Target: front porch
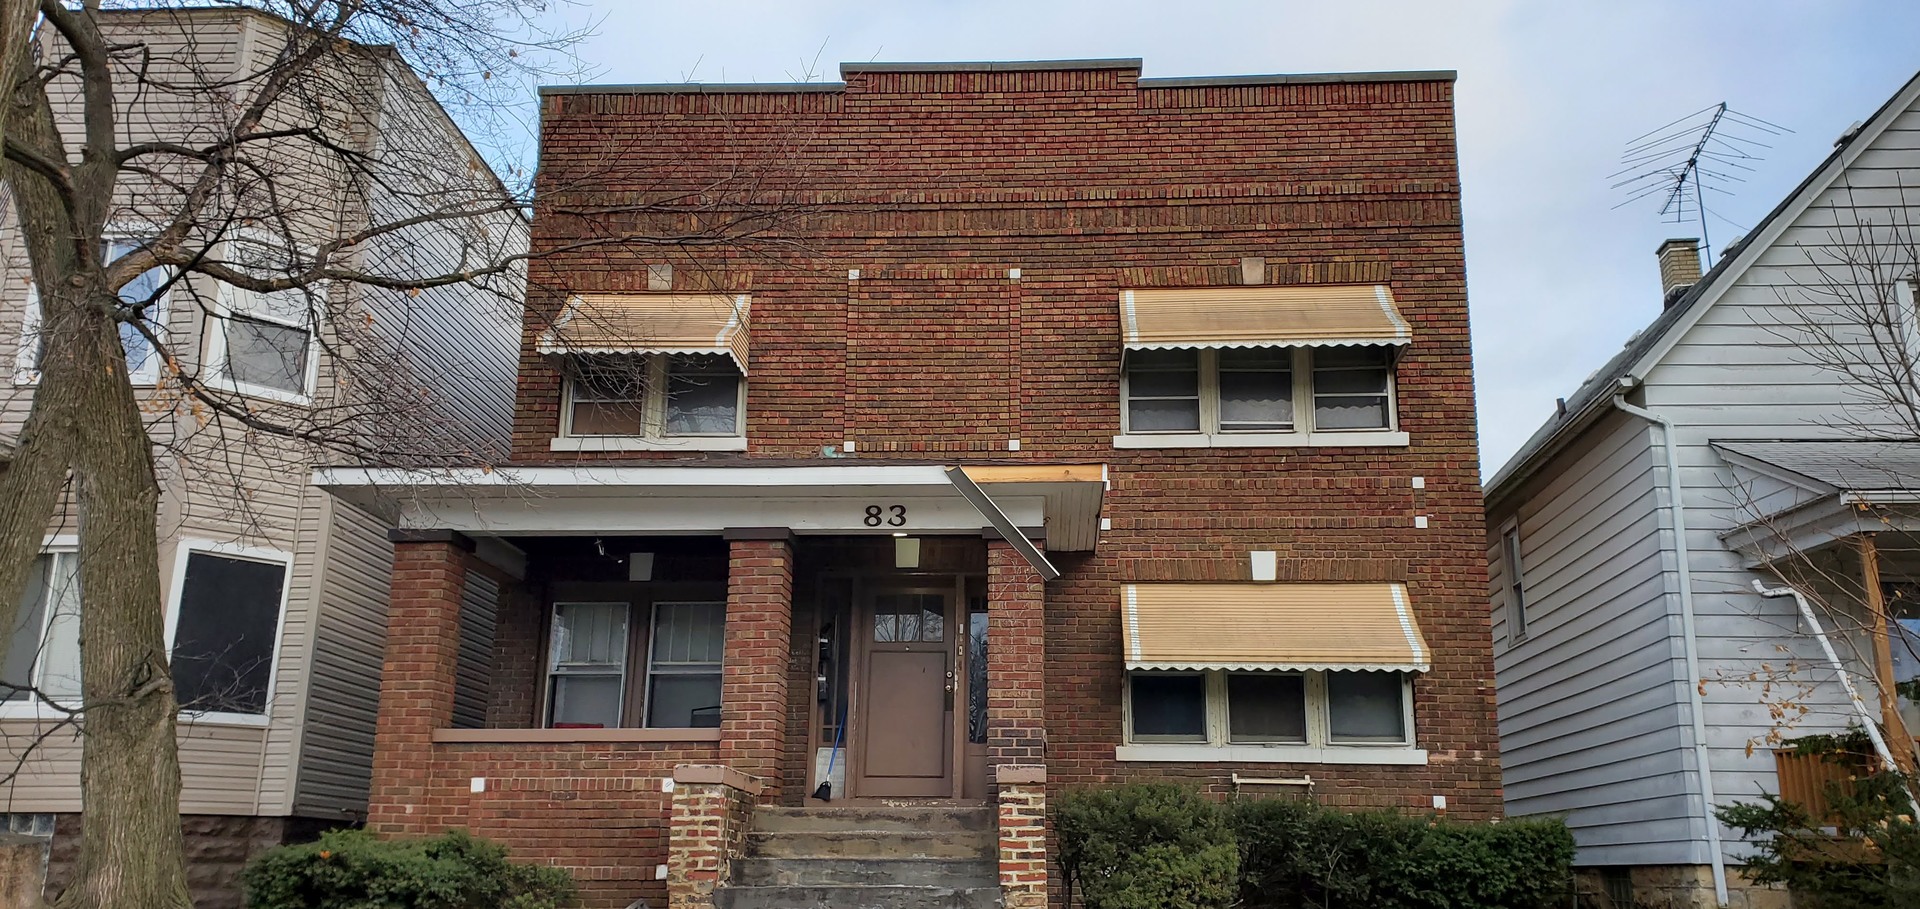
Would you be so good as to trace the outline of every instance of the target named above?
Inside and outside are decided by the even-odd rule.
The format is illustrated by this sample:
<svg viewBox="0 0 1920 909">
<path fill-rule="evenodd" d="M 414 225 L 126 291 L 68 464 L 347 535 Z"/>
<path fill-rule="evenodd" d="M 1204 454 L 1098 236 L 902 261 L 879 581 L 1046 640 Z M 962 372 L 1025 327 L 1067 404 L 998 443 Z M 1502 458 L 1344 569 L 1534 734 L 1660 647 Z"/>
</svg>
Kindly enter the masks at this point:
<svg viewBox="0 0 1920 909">
<path fill-rule="evenodd" d="M 551 500 L 529 521 L 524 500 L 472 509 L 485 527 L 403 529 L 395 532 L 396 557 L 368 826 L 377 831 L 413 835 L 461 827 L 509 845 L 517 857 L 571 868 L 588 906 L 706 906 L 727 880 L 756 807 L 911 803 L 996 806 L 999 882 L 1008 907 L 1045 904 L 1044 568 L 1038 539 L 1070 515 L 1046 507 L 1046 491 L 1000 500 L 1035 524 L 1011 539 L 976 515 L 970 532 L 911 525 L 935 503 L 904 497 L 902 529 L 866 528 L 864 511 L 853 509 L 853 527 L 725 527 L 650 534 L 619 526 L 570 533 L 522 532 L 497 519 L 511 507 L 519 525 L 556 521 Z M 627 522 L 661 522 L 664 508 L 696 521 L 703 515 L 655 499 Z M 579 503 L 602 515 L 625 491 L 604 489 Z M 424 514 L 446 515 L 444 502 L 403 511 L 403 525 Z M 725 513 L 745 503 L 714 502 L 708 511 Z"/>
</svg>

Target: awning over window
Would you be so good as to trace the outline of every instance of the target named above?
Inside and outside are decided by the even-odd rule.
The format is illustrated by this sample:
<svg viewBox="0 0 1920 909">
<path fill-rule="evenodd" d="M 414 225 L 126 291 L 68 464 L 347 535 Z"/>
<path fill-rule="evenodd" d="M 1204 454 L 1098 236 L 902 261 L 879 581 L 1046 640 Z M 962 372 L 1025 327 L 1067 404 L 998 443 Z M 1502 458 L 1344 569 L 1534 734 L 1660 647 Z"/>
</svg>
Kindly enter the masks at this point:
<svg viewBox="0 0 1920 909">
<path fill-rule="evenodd" d="M 1426 672 L 1430 664 L 1429 650 L 1415 622 L 1404 585 L 1396 583 L 1237 583 L 1229 584 L 1130 584 L 1122 588 L 1123 639 L 1127 669 L 1382 670 Z"/>
<path fill-rule="evenodd" d="M 1138 289 L 1121 291 L 1122 338 L 1126 349 L 1221 348 L 1286 346 L 1403 345 L 1411 342 L 1411 328 L 1398 312 L 1386 285 L 1265 285 L 1228 287 Z"/>
<path fill-rule="evenodd" d="M 573 354 L 704 353 L 730 356 L 745 374 L 748 364 L 748 295 L 669 293 L 640 294 L 585 294 L 572 296 L 554 325 L 537 340 L 537 349 L 543 354 Z"/>
</svg>

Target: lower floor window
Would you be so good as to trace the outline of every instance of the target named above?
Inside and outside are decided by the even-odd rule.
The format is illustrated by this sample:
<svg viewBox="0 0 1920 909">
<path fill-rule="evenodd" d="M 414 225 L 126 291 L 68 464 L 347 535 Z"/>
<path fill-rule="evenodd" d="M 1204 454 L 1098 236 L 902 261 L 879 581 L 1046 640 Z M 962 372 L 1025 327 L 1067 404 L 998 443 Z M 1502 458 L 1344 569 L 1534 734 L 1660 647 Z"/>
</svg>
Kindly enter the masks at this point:
<svg viewBox="0 0 1920 909">
<path fill-rule="evenodd" d="M 1144 671 L 1129 673 L 1127 689 L 1127 737 L 1133 743 L 1247 744 L 1268 745 L 1405 745 L 1411 743 L 1411 677 L 1405 673 L 1366 671 Z"/>
<path fill-rule="evenodd" d="M 651 607 L 626 601 L 609 602 L 558 602 L 553 607 L 548 665 L 547 725 L 552 728 L 612 728 L 636 726 L 651 728 L 707 728 L 719 726 L 725 603 L 721 602 L 654 602 Z"/>
<path fill-rule="evenodd" d="M 261 715 L 267 711 L 288 568 L 279 558 L 235 555 L 195 550 L 186 554 L 177 607 L 171 661 L 177 700 L 185 711 Z"/>
</svg>

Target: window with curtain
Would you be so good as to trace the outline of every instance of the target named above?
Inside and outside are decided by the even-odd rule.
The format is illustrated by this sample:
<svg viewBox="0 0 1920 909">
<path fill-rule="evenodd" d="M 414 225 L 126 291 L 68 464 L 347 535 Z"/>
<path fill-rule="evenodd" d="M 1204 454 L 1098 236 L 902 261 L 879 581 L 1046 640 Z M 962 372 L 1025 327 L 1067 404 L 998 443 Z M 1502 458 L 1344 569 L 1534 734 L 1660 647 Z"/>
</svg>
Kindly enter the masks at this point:
<svg viewBox="0 0 1920 909">
<path fill-rule="evenodd" d="M 621 725 L 625 686 L 628 646 L 628 603 L 561 603 L 554 604 L 549 661 L 548 726 L 556 728 L 615 728 Z"/>
</svg>

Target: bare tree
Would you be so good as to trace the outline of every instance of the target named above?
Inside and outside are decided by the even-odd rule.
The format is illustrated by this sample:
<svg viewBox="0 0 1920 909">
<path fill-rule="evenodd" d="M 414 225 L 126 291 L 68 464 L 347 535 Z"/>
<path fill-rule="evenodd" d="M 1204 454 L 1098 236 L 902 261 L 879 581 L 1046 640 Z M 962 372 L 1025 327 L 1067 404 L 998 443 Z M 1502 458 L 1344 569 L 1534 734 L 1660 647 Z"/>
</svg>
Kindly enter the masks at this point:
<svg viewBox="0 0 1920 909">
<path fill-rule="evenodd" d="M 10 216 L 24 242 L 35 298 L 26 369 L 32 404 L 0 483 L 0 651 L 17 623 L 23 591 L 49 522 L 70 509 L 79 537 L 80 704 L 64 715 L 83 732 L 81 837 L 74 881 L 58 898 L 59 907 L 185 906 L 176 735 L 177 698 L 166 645 L 156 529 L 162 477 L 174 470 L 215 482 L 253 470 L 286 471 L 329 458 L 427 468 L 498 461 L 505 439 L 463 422 L 442 393 L 457 377 L 419 375 L 417 348 L 432 339 L 410 320 L 450 317 L 431 303 L 440 290 L 481 288 L 499 303 L 460 330 L 520 333 L 527 187 L 506 185 L 467 148 L 437 147 L 397 122 L 392 92 L 411 90 L 401 68 L 420 73 L 440 101 L 472 123 L 495 122 L 522 87 L 516 76 L 538 70 L 576 36 L 541 29 L 544 0 L 211 0 L 188 3 L 37 0 L 38 33 L 8 41 L 3 176 Z M 638 247 L 663 252 L 716 245 L 782 251 L 781 227 L 805 212 L 776 145 L 695 193 L 631 193 L 614 206 L 561 213 L 598 226 L 595 237 L 544 254 Z M 271 39 L 236 48 L 198 45 L 190 18 L 211 12 L 272 16 Z M 216 355 L 174 341 L 167 309 L 217 334 Z M 152 390 L 134 388 L 139 371 L 153 370 Z M 619 149 L 607 149 L 609 171 L 622 169 Z"/>
</svg>

